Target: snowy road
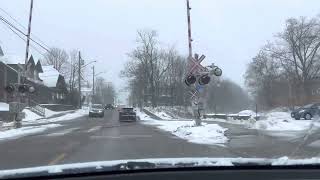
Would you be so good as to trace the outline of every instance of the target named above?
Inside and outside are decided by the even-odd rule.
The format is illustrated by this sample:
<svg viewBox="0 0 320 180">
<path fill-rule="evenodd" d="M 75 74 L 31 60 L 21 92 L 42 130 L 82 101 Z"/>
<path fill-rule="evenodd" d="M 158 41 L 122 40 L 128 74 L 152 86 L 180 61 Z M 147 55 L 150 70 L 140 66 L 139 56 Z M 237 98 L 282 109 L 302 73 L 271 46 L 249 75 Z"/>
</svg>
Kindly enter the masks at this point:
<svg viewBox="0 0 320 180">
<path fill-rule="evenodd" d="M 288 156 L 300 144 L 303 133 L 289 132 L 281 136 L 272 136 L 262 131 L 247 129 L 240 125 L 230 124 L 219 122 L 207 122 L 210 123 L 217 123 L 221 126 L 228 129 L 225 136 L 230 140 L 223 145 L 207 145 L 191 143 L 151 125 L 146 125 L 139 122 L 135 123 L 118 123 L 118 111 L 106 111 L 105 118 L 96 118 L 80 117 L 73 120 L 59 122 L 60 126 L 46 131 L 15 139 L 11 139 L 0 141 L 0 169 L 7 169 L 37 166 L 69 163 L 95 161 L 124 159 L 147 158 L 185 157 L 277 157 Z M 320 147 L 315 143 L 304 146 L 296 152 L 293 156 L 303 158 L 317 156 L 320 151 Z M 314 141 L 318 137 L 314 135 Z"/>
</svg>

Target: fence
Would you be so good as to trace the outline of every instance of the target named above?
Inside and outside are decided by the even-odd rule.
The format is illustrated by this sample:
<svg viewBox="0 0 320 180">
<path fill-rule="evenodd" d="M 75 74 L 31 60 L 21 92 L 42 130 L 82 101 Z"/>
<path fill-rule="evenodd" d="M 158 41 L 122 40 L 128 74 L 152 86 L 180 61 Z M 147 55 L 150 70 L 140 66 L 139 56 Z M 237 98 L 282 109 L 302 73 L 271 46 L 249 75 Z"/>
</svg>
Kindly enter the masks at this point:
<svg viewBox="0 0 320 180">
<path fill-rule="evenodd" d="M 258 120 L 260 119 L 260 115 L 256 116 L 247 115 L 231 114 L 204 114 L 203 117 L 204 119 L 209 118 L 224 119 L 226 120 L 230 118 L 236 120 L 247 120 L 251 118 L 251 117 L 257 120 Z"/>
<path fill-rule="evenodd" d="M 45 115 L 45 108 L 40 105 L 35 101 L 31 99 L 29 99 L 29 106 L 30 110 L 44 117 Z"/>
</svg>

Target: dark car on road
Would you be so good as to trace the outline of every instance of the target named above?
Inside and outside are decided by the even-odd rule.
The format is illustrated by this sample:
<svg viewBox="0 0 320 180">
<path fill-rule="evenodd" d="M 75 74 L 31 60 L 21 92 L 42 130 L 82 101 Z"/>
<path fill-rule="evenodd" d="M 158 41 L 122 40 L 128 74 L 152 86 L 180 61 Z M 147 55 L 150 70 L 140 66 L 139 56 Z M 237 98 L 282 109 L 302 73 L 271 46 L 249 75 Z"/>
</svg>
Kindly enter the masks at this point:
<svg viewBox="0 0 320 180">
<path fill-rule="evenodd" d="M 291 112 L 291 117 L 297 120 L 301 120 L 299 119 L 304 118 L 306 120 L 311 120 L 313 117 L 318 116 L 319 116 L 320 112 L 320 103 L 312 103 L 299 108 Z"/>
<path fill-rule="evenodd" d="M 90 109 L 89 112 L 89 117 L 104 117 L 104 109 L 102 104 L 93 104 Z"/>
<path fill-rule="evenodd" d="M 113 110 L 114 108 L 115 107 L 111 104 L 106 104 L 105 109 L 108 110 Z"/>
<path fill-rule="evenodd" d="M 136 119 L 136 111 L 135 113 L 134 108 L 122 108 L 120 109 L 119 110 L 119 121 L 136 121 L 137 117 Z"/>
</svg>

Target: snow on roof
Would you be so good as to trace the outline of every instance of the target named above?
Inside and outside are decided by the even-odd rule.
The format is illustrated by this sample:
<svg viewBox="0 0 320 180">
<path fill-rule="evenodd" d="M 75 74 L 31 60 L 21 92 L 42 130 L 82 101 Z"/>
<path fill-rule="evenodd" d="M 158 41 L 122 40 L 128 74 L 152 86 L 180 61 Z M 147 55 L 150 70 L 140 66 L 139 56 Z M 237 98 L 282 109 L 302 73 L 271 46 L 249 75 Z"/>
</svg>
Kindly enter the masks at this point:
<svg viewBox="0 0 320 180">
<path fill-rule="evenodd" d="M 54 65 L 48 65 L 46 66 L 42 66 L 43 72 L 44 73 L 39 73 L 40 80 L 41 79 L 42 79 L 44 84 L 45 85 L 49 87 L 56 87 L 58 79 L 60 75 L 60 73 L 52 66 Z"/>
<path fill-rule="evenodd" d="M 4 102 L 0 102 L 0 111 L 9 111 L 9 104 L 8 104 Z"/>
<path fill-rule="evenodd" d="M 81 92 L 91 92 L 92 90 L 92 88 L 85 87 L 81 87 Z"/>
<path fill-rule="evenodd" d="M 0 61 L 1 61 L 6 64 L 25 64 L 25 58 L 21 56 L 15 55 L 3 55 L 5 56 L 0 56 Z"/>
</svg>

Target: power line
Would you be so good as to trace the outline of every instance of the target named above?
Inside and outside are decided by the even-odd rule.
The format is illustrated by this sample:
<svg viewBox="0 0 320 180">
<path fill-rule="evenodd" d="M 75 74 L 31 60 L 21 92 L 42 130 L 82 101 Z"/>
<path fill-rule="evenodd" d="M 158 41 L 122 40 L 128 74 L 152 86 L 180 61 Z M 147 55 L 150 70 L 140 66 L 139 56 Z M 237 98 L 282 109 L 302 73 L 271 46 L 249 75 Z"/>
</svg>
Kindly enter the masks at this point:
<svg viewBox="0 0 320 180">
<path fill-rule="evenodd" d="M 9 17 L 21 27 L 25 30 L 27 30 L 27 28 L 23 25 L 15 18 L 11 15 L 7 11 L 0 7 L 0 11 L 4 12 L 4 13 Z M 49 49 L 51 48 L 38 37 L 32 33 L 31 32 L 31 36 L 34 36 L 35 38 L 36 39 L 44 45 Z"/>
<path fill-rule="evenodd" d="M 20 33 L 25 36 L 28 36 L 18 28 L 12 24 L 2 16 L 0 14 L 0 20 L 2 20 L 2 22 L 11 27 Z M 32 41 L 45 50 L 49 53 L 51 53 L 50 50 L 45 47 L 36 41 L 32 38 L 30 36 L 30 40 Z"/>
<path fill-rule="evenodd" d="M 13 30 L 15 29 L 13 29 L 9 26 L 6 24 L 5 24 L 8 28 L 22 40 L 25 42 L 27 41 L 15 31 Z M 30 46 L 40 54 L 44 56 L 44 54 L 34 46 L 32 45 Z"/>
<path fill-rule="evenodd" d="M 0 10 L 3 12 L 9 17 L 13 20 L 19 25 L 26 30 L 26 28 L 19 22 L 17 21 L 19 20 L 17 20 L 13 17 L 6 11 L 2 8 L 0 6 Z"/>
<path fill-rule="evenodd" d="M 17 31 L 24 35 L 25 36 L 27 35 L 23 33 L 25 32 L 23 32 L 15 26 L 12 24 L 2 16 L 0 14 L 0 20 L 3 20 L 1 21 L 13 28 Z"/>
</svg>

